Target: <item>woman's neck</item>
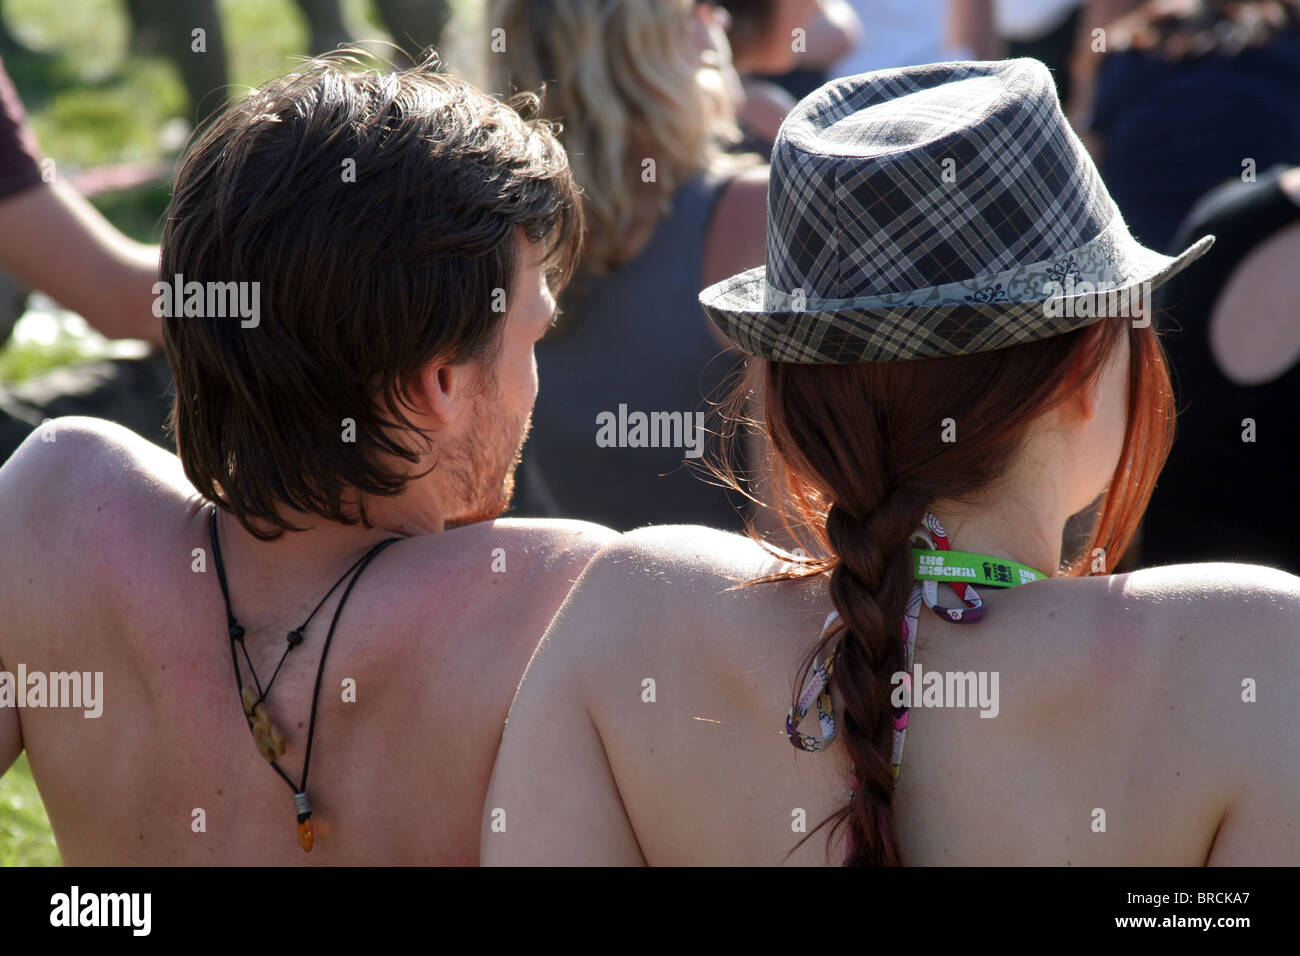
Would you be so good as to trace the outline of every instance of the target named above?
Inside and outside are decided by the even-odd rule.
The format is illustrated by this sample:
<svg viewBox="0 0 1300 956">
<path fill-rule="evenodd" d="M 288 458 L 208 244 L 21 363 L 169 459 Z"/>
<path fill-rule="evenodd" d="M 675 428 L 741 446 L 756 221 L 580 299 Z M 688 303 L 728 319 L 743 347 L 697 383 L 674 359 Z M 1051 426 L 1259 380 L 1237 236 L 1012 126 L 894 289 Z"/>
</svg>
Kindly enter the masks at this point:
<svg viewBox="0 0 1300 956">
<path fill-rule="evenodd" d="M 970 506 L 963 506 L 948 502 L 935 502 L 929 510 L 943 526 L 953 549 L 1014 560 L 1052 577 L 1057 574 L 1062 560 L 1062 545 L 1066 524 L 1071 514 L 1061 503 L 1055 489 L 1045 483 L 1037 493 L 1002 493 Z"/>
</svg>

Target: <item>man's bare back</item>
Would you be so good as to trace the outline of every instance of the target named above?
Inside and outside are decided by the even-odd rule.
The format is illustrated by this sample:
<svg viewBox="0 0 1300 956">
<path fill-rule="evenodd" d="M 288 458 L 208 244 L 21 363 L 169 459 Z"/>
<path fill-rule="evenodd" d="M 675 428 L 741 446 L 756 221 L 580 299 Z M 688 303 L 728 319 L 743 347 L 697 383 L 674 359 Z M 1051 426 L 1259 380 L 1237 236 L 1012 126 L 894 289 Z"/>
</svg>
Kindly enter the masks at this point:
<svg viewBox="0 0 1300 956">
<path fill-rule="evenodd" d="M 102 673 L 102 716 L 84 717 L 82 708 L 0 708 L 0 769 L 7 769 L 24 747 L 66 864 L 477 864 L 478 824 L 505 716 L 531 652 L 584 566 L 613 533 L 599 526 L 569 521 L 495 521 L 399 541 L 374 560 L 347 601 L 325 665 L 309 778 L 316 844 L 309 855 L 299 849 L 291 791 L 256 751 L 237 693 L 224 610 L 208 540 L 208 510 L 185 479 L 177 459 L 118 427 L 88 419 L 61 420 L 54 443 L 34 436 L 0 472 L 0 665 L 2 671 Z M 307 567 L 276 563 L 275 544 L 257 544 L 233 522 L 221 526 L 233 604 L 258 674 L 266 681 L 284 649 L 285 634 L 299 624 L 357 553 L 327 556 Z M 299 779 L 319 653 L 338 599 L 337 591 L 314 618 L 304 643 L 288 656 L 269 703 L 289 746 L 280 766 Z M 206 570 L 194 570 L 201 548 Z"/>
</svg>

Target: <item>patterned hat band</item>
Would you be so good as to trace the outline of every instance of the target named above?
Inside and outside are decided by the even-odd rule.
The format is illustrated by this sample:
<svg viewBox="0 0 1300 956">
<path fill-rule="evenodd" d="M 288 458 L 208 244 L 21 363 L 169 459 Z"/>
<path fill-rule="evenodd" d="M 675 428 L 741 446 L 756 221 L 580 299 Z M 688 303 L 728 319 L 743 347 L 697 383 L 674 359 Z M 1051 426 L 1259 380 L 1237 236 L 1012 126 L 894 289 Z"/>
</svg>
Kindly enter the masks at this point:
<svg viewBox="0 0 1300 956">
<path fill-rule="evenodd" d="M 997 273 L 915 291 L 842 299 L 818 298 L 799 290 L 789 292 L 775 288 L 764 278 L 763 312 L 839 312 L 853 310 L 885 310 L 903 307 L 935 307 L 1037 302 L 1121 290 L 1140 283 L 1143 278 L 1144 249 L 1132 239 L 1122 219 L 1116 215 L 1107 229 L 1090 241 L 1053 259 L 1022 265 Z"/>
<path fill-rule="evenodd" d="M 977 353 L 1009 347 L 1079 329 L 1107 317 L 1129 317 L 1140 327 L 1153 321 L 1150 293 L 1209 250 L 1215 238 L 1207 235 L 1174 259 L 1141 246 L 1118 221 L 1100 237 L 1065 255 L 981 278 L 913 292 L 853 299 L 808 299 L 770 287 L 764 266 L 750 270 L 705 291 L 700 298 L 707 314 L 727 339 L 745 353 L 772 361 L 800 364 L 854 364 L 915 360 Z"/>
</svg>

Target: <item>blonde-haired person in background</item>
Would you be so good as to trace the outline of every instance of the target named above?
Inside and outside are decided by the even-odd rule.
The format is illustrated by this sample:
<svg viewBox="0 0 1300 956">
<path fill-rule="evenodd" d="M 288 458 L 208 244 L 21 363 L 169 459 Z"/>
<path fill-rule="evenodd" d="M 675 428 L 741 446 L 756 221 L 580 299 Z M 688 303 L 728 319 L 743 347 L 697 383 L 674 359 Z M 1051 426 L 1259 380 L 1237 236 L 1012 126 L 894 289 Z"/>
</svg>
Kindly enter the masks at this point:
<svg viewBox="0 0 1300 956">
<path fill-rule="evenodd" d="M 625 530 L 651 522 L 684 521 L 738 529 L 742 520 L 727 493 L 699 479 L 688 463 L 708 455 L 700 416 L 736 364 L 709 326 L 696 300 L 701 287 L 764 261 L 767 167 L 755 159 L 747 163 L 727 155 L 724 148 L 738 137 L 735 120 L 740 87 L 726 40 L 726 12 L 713 4 L 679 0 L 553 0 L 547 3 L 495 0 L 488 10 L 488 34 L 499 39 L 487 61 L 499 92 L 545 88 L 543 116 L 557 121 L 584 199 L 587 230 L 581 273 L 561 304 L 564 316 L 537 352 L 541 388 L 534 415 L 534 437 L 525 453 L 518 502 L 524 514 L 582 516 Z"/>
<path fill-rule="evenodd" d="M 789 82 L 792 71 L 820 77 L 809 90 L 825 83 L 825 68 L 852 50 L 861 39 L 862 25 L 846 0 L 721 0 L 731 20 L 728 37 L 744 91 L 744 104 L 738 120 L 746 138 L 744 147 L 768 157 L 782 121 L 798 99 L 783 83 Z"/>
</svg>

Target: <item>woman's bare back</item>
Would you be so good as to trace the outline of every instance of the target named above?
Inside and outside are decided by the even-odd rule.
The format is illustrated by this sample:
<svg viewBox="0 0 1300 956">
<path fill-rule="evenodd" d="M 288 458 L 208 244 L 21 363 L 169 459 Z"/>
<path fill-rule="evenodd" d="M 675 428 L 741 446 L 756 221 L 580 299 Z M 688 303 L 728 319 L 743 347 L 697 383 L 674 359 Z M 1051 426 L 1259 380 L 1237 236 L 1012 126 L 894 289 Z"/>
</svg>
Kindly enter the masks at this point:
<svg viewBox="0 0 1300 956">
<path fill-rule="evenodd" d="M 915 660 L 925 671 L 997 676 L 996 707 L 929 708 L 913 704 L 894 810 L 905 861 L 914 864 L 1178 865 L 1300 863 L 1300 745 L 1289 730 L 1300 716 L 1290 690 L 1300 676 L 1300 579 L 1269 569 L 1224 564 L 1169 567 L 1110 577 L 1055 579 L 985 596 L 988 612 L 980 625 L 959 627 L 923 611 Z M 784 721 L 800 660 L 816 640 L 830 604 L 820 581 L 726 588 L 776 566 L 746 539 L 696 528 L 660 528 L 631 533 L 593 563 L 552 628 L 515 701 L 487 804 L 511 815 L 507 833 L 484 829 L 484 862 L 585 861 L 666 864 L 777 864 L 840 862 L 841 845 L 826 849 L 825 829 L 794 850 L 800 838 L 845 803 L 850 768 L 838 742 L 821 754 L 796 751 L 785 736 Z M 538 782 L 560 777 L 553 790 Z"/>
</svg>

